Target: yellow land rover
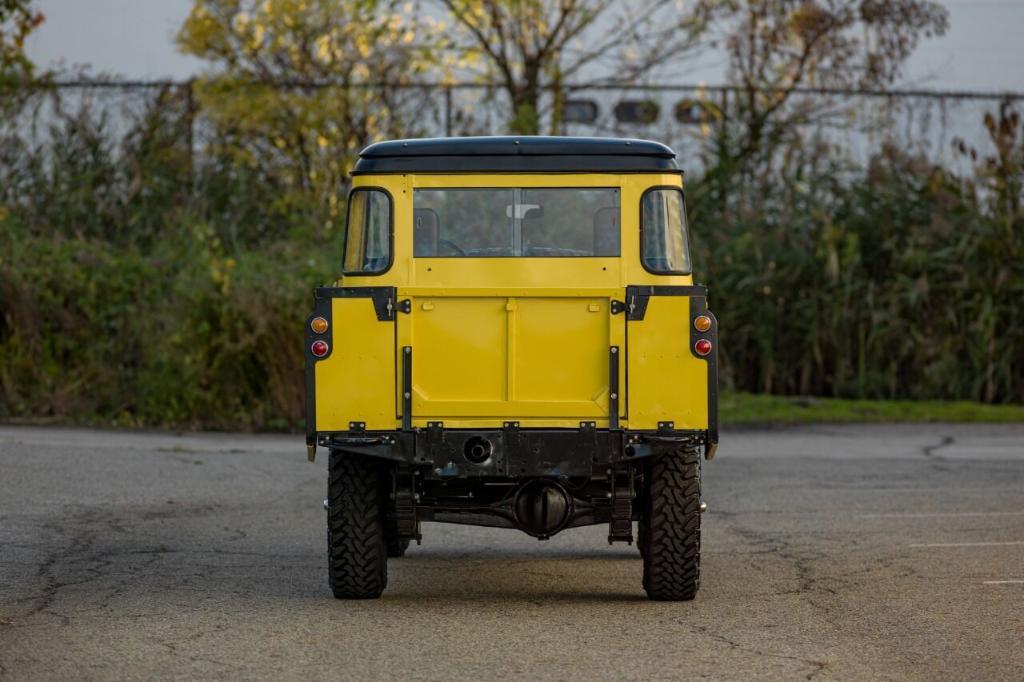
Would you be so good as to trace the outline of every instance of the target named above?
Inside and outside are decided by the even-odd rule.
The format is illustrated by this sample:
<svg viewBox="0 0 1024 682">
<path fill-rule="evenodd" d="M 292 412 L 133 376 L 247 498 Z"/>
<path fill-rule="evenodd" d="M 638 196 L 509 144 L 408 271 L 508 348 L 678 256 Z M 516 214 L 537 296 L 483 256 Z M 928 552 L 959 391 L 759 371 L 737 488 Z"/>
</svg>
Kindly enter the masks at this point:
<svg viewBox="0 0 1024 682">
<path fill-rule="evenodd" d="M 692 281 L 682 177 L 670 147 L 643 140 L 557 137 L 480 137 L 389 141 L 366 147 L 354 169 L 340 280 L 315 290 L 314 309 L 306 324 L 307 443 L 310 460 L 320 445 L 329 451 L 327 535 L 330 586 L 337 598 L 377 598 L 387 585 L 387 557 L 401 557 L 426 521 L 513 528 L 544 540 L 567 528 L 608 523 L 608 542 L 631 542 L 636 521 L 645 590 L 652 600 L 689 600 L 699 586 L 701 490 L 700 456 L 712 457 L 717 445 L 717 322 L 706 306 L 706 290 Z"/>
</svg>

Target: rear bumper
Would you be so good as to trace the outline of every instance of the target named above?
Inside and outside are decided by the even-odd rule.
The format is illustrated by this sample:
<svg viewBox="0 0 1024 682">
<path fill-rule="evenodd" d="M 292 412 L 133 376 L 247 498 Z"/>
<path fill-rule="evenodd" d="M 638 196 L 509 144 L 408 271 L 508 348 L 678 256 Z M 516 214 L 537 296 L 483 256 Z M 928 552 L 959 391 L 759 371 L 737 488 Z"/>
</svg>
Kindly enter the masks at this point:
<svg viewBox="0 0 1024 682">
<path fill-rule="evenodd" d="M 447 429 L 439 425 L 408 431 L 371 431 L 323 432 L 316 434 L 316 444 L 327 448 L 411 465 L 423 469 L 426 478 L 498 478 L 591 476 L 596 469 L 639 460 L 683 444 L 706 446 L 709 442 L 708 431 L 674 430 L 669 425 L 657 431 L 608 430 L 584 426 L 579 429 L 559 429 L 519 428 L 516 422 L 508 422 L 503 429 Z"/>
</svg>

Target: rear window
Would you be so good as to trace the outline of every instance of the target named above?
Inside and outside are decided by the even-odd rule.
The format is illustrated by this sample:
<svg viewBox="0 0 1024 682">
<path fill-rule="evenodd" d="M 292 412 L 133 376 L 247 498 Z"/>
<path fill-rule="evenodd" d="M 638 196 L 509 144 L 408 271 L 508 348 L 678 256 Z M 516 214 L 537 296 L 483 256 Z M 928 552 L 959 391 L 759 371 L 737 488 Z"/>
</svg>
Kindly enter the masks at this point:
<svg viewBox="0 0 1024 682">
<path fill-rule="evenodd" d="M 649 271 L 658 274 L 691 274 L 691 265 L 688 244 L 688 229 L 682 191 L 675 188 L 659 188 L 646 191 L 641 202 L 641 234 L 643 266 Z"/>
<path fill-rule="evenodd" d="M 620 202 L 618 188 L 483 188 L 447 189 L 419 189 L 414 191 L 414 256 L 421 257 L 613 257 L 620 255 Z"/>
<path fill-rule="evenodd" d="M 391 260 L 391 203 L 389 195 L 385 191 L 374 189 L 356 189 L 349 196 L 348 213 L 343 252 L 343 273 L 348 274 L 380 274 L 389 268 Z"/>
</svg>

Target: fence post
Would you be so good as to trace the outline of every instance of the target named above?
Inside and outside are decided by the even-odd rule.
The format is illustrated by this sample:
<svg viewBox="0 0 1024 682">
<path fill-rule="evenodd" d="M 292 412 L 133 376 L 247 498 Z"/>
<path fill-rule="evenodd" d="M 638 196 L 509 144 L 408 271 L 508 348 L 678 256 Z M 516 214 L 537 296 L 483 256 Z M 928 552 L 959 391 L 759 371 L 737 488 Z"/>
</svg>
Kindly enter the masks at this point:
<svg viewBox="0 0 1024 682">
<path fill-rule="evenodd" d="M 449 85 L 444 87 L 444 105 L 445 109 L 444 113 L 445 123 L 445 133 L 446 137 L 451 137 L 453 132 L 453 122 L 452 120 L 453 114 L 452 110 L 453 106 L 453 98 L 452 87 Z"/>
<path fill-rule="evenodd" d="M 187 149 L 187 160 L 189 187 L 190 194 L 195 186 L 194 161 L 194 122 L 196 110 L 194 91 L 195 78 L 191 78 L 185 82 L 186 122 L 186 128 L 185 133 Z"/>
</svg>

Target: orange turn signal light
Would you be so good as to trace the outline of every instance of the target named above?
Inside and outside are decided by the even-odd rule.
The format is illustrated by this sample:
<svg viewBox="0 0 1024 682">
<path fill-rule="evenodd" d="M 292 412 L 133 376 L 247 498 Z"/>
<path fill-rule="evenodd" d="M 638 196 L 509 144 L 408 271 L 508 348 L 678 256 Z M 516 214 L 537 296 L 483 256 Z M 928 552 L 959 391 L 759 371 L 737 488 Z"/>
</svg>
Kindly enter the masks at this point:
<svg viewBox="0 0 1024 682">
<path fill-rule="evenodd" d="M 699 332 L 707 332 L 711 328 L 712 324 L 711 318 L 706 315 L 699 315 L 693 320 L 694 328 Z"/>
<path fill-rule="evenodd" d="M 327 320 L 323 317 L 317 317 L 311 319 L 310 326 L 313 332 L 317 334 L 322 334 L 327 331 L 329 325 Z"/>
</svg>

